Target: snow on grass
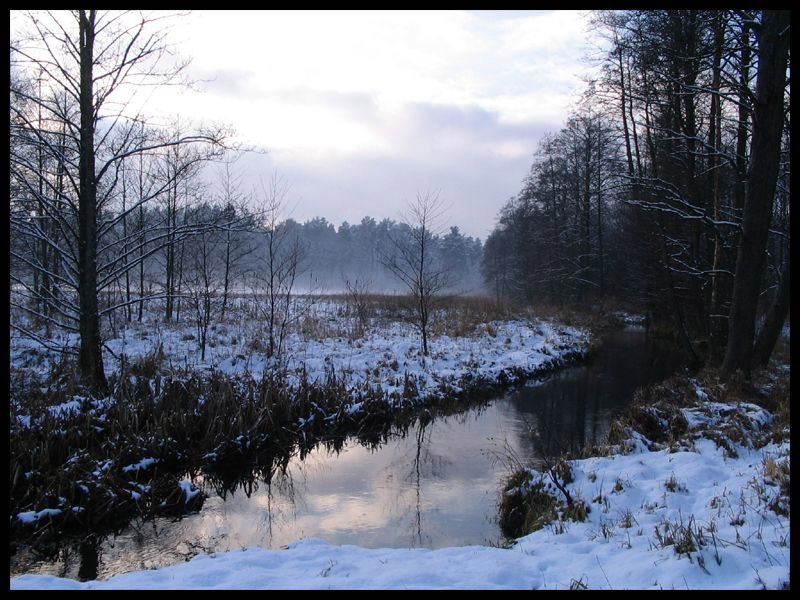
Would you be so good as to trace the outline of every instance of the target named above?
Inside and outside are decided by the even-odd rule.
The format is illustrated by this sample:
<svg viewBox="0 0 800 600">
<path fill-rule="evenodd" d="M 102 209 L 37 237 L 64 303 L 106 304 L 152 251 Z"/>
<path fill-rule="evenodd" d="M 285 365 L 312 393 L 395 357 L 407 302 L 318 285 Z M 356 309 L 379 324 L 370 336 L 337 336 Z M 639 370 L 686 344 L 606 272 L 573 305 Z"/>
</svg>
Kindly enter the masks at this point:
<svg viewBox="0 0 800 600">
<path fill-rule="evenodd" d="M 438 336 L 430 341 L 431 355 L 423 358 L 419 350 L 420 343 L 417 331 L 410 324 L 394 323 L 386 328 L 375 330 L 366 338 L 351 340 L 342 337 L 304 340 L 297 334 L 290 335 L 286 343 L 286 367 L 290 384 L 296 384 L 304 374 L 310 380 L 324 380 L 330 371 L 345 377 L 350 385 L 365 383 L 380 385 L 389 396 L 402 394 L 405 375 L 414 376 L 421 396 L 432 394 L 443 384 L 456 386 L 462 379 L 496 381 L 501 372 L 512 368 L 531 372 L 574 352 L 581 352 L 588 340 L 588 333 L 543 322 L 534 324 L 520 321 L 492 322 L 491 329 L 484 328 L 475 335 L 468 337 Z M 228 374 L 242 373 L 246 369 L 257 378 L 269 364 L 262 355 L 246 361 L 234 357 L 221 362 L 217 368 Z"/>
<path fill-rule="evenodd" d="M 182 480 L 178 484 L 184 494 L 184 499 L 187 504 L 196 496 L 197 496 L 202 492 L 193 485 L 191 481 L 187 480 Z"/>
<path fill-rule="evenodd" d="M 160 459 L 156 458 L 148 457 L 141 460 L 136 463 L 122 467 L 122 472 L 128 472 L 137 471 L 141 469 L 146 469 L 152 465 L 158 463 Z"/>
<path fill-rule="evenodd" d="M 740 588 L 779 587 L 789 579 L 789 519 L 767 510 L 760 483 L 759 467 L 766 457 L 788 454 L 788 444 L 768 446 L 757 451 L 741 449 L 737 459 L 731 459 L 710 439 L 696 441 L 695 451 L 672 452 L 665 450 L 578 460 L 573 466 L 574 481 L 567 487 L 575 495 L 582 497 L 592 508 L 585 523 L 566 523 L 566 533 L 560 533 L 554 528 L 546 528 L 521 539 L 517 548 L 552 560 L 552 581 L 559 587 L 568 587 L 570 577 L 581 581 L 590 588 L 679 588 Z M 559 557 L 565 562 L 558 568 Z"/>
<path fill-rule="evenodd" d="M 17 513 L 17 519 L 22 522 L 27 524 L 32 523 L 42 518 L 49 516 L 56 516 L 61 514 L 62 510 L 55 508 L 48 508 L 38 511 L 28 511 Z"/>
<path fill-rule="evenodd" d="M 75 395 L 72 400 L 54 406 L 48 407 L 49 412 L 55 417 L 66 417 L 71 414 L 79 412 L 83 398 Z"/>
<path fill-rule="evenodd" d="M 247 373 L 256 378 L 273 369 L 285 371 L 288 385 L 297 385 L 304 376 L 310 381 L 324 381 L 332 371 L 350 386 L 379 385 L 389 398 L 402 395 L 406 376 L 413 377 L 421 398 L 437 393 L 445 386 L 460 392 L 464 382 L 484 381 L 494 383 L 502 373 L 512 382 L 516 376 L 512 371 L 530 373 L 556 366 L 566 356 L 584 352 L 589 342 L 589 332 L 540 320 L 510 320 L 481 323 L 468 335 L 455 336 L 443 335 L 430 336 L 430 356 L 422 357 L 419 331 L 409 322 L 383 320 L 369 328 L 363 337 L 350 336 L 351 325 L 343 304 L 335 301 L 325 301 L 313 306 L 311 334 L 299 326 L 286 337 L 280 359 L 268 358 L 265 353 L 263 324 L 245 317 L 213 327 L 203 361 L 192 323 L 129 323 L 105 339 L 104 364 L 107 376 L 120 368 L 116 357 L 126 355 L 129 364 L 162 351 L 161 367 L 169 369 L 187 369 L 201 372 L 215 370 L 234 376 Z M 11 337 L 11 368 L 29 370 L 45 376 L 57 360 L 34 341 Z"/>
</svg>

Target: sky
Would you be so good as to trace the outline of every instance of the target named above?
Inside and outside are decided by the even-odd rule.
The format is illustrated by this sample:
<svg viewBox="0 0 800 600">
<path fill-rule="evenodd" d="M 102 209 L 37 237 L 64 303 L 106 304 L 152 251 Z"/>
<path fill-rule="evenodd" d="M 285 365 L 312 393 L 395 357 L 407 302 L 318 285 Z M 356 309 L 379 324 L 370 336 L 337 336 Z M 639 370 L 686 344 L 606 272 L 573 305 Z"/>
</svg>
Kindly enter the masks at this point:
<svg viewBox="0 0 800 600">
<path fill-rule="evenodd" d="M 248 187 L 256 188 L 276 171 L 290 187 L 291 217 L 301 222 L 320 215 L 335 224 L 359 222 L 364 216 L 399 219 L 406 203 L 418 194 L 438 192 L 448 208 L 446 224 L 459 226 L 463 233 L 484 239 L 494 226 L 500 206 L 519 191 L 541 135 L 560 128 L 585 85 L 582 79 L 590 70 L 590 46 L 586 11 L 198 11 L 162 22 L 170 28 L 168 39 L 180 56 L 192 59 L 185 74 L 196 83 L 191 90 L 174 87 L 146 90 L 146 112 L 152 115 L 180 115 L 188 120 L 223 123 L 234 127 L 238 142 L 264 151 L 246 156 L 238 162 Z"/>
</svg>

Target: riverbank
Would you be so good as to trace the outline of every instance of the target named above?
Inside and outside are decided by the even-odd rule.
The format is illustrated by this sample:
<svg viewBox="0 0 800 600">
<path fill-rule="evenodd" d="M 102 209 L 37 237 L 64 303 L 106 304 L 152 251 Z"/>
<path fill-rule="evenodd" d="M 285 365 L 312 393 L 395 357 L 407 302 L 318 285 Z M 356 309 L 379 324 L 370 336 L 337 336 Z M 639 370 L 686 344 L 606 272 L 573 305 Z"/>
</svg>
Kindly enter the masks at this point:
<svg viewBox="0 0 800 600">
<path fill-rule="evenodd" d="M 333 375 L 351 388 L 378 387 L 391 400 L 404 395 L 410 378 L 420 398 L 458 393 L 479 382 L 508 383 L 542 374 L 586 353 L 590 343 L 589 321 L 547 318 L 529 308 L 502 306 L 483 298 L 454 298 L 431 313 L 429 326 L 430 354 L 422 356 L 420 332 L 413 322 L 413 312 L 404 297 L 370 296 L 368 308 L 357 309 L 347 297 L 310 298 L 297 296 L 291 318 L 276 343 L 280 350 L 270 357 L 264 322 L 248 298 L 240 298 L 232 304 L 225 320 L 210 326 L 204 355 L 201 350 L 195 323 L 185 317 L 182 322 L 164 322 L 157 306 L 146 312 L 142 322 L 128 322 L 120 318 L 104 324 L 104 367 L 108 378 L 129 374 L 132 366 L 149 375 L 172 376 L 221 373 L 228 376 L 258 379 L 278 373 L 288 386 L 297 386 L 302 381 L 323 382 Z M 63 385 L 74 376 L 74 365 L 40 342 L 11 333 L 11 373 L 26 373 L 34 380 Z M 49 339 L 51 347 L 77 348 L 77 334 L 55 333 Z"/>
<path fill-rule="evenodd" d="M 722 388 L 709 373 L 678 375 L 641 393 L 637 403 L 619 419 L 608 444 L 568 460 L 559 482 L 576 504 L 582 500 L 589 509 L 582 522 L 567 518 L 556 505 L 556 518 L 505 549 L 477 546 L 440 549 L 374 549 L 332 545 L 316 539 L 299 540 L 283 550 L 250 549 L 198 556 L 186 563 L 165 568 L 116 576 L 106 581 L 78 582 L 54 577 L 29 575 L 11 580 L 12 589 L 252 589 L 256 588 L 347 589 L 434 588 L 504 589 L 740 589 L 781 588 L 788 585 L 790 560 L 788 366 L 767 371 L 751 388 L 741 382 Z M 566 503 L 562 490 L 547 484 L 545 492 L 562 506 Z M 529 470 L 531 483 L 546 473 Z"/>
<path fill-rule="evenodd" d="M 501 524 L 508 535 L 519 538 L 515 548 L 528 553 L 547 546 L 549 554 L 572 549 L 570 588 L 717 588 L 780 589 L 790 585 L 790 467 L 789 364 L 772 364 L 770 369 L 758 373 L 752 382 L 737 380 L 722 385 L 711 368 L 692 376 L 682 373 L 638 391 L 633 404 L 613 423 L 606 444 L 584 450 L 580 456 L 549 457 L 536 468 L 521 468 L 507 481 L 501 503 Z"/>
<path fill-rule="evenodd" d="M 282 364 L 270 364 L 257 352 L 242 361 L 218 353 L 210 369 L 196 363 L 189 368 L 169 368 L 177 361 L 176 344 L 187 344 L 179 329 L 127 346 L 134 352 L 110 374 L 112 394 L 99 399 L 73 383 L 64 367 L 48 380 L 21 366 L 13 379 L 11 399 L 11 541 L 52 554 L 66 536 L 90 534 L 100 536 L 118 531 L 135 517 L 176 516 L 201 509 L 204 498 L 190 482 L 197 472 L 218 476 L 223 487 L 255 469 L 268 475 L 286 464 L 293 452 L 307 452 L 319 442 L 339 444 L 349 435 L 377 444 L 390 428 L 429 418 L 438 411 L 457 411 L 468 403 L 531 377 L 542 376 L 584 357 L 590 337 L 586 331 L 540 320 L 516 320 L 477 323 L 467 336 L 439 335 L 431 339 L 431 357 L 419 355 L 417 333 L 406 323 L 395 322 L 371 330 L 363 338 L 327 337 L 312 339 L 289 338 L 287 348 L 293 350 Z"/>
</svg>

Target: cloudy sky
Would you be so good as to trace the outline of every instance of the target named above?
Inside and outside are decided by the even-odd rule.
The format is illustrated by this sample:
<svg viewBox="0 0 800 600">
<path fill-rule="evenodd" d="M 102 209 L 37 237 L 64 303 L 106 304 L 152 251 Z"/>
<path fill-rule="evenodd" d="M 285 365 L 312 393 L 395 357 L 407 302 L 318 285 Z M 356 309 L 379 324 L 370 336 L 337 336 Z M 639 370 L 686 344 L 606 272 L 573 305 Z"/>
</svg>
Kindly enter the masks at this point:
<svg viewBox="0 0 800 600">
<path fill-rule="evenodd" d="M 364 215 L 397 219 L 404 204 L 419 192 L 438 191 L 451 208 L 447 219 L 468 234 L 484 239 L 494 225 L 498 210 L 508 198 L 518 192 L 529 167 L 536 144 L 544 133 L 558 129 L 584 86 L 581 78 L 589 72 L 587 58 L 592 45 L 587 28 L 588 14 L 571 11 L 444 11 L 440 12 L 200 11 L 172 20 L 169 39 L 181 55 L 192 60 L 187 74 L 198 83 L 196 92 L 171 88 L 148 93 L 146 112 L 228 123 L 236 129 L 239 140 L 268 151 L 241 161 L 251 186 L 277 170 L 290 185 L 294 218 L 300 221 L 321 215 L 338 226 L 342 221 L 359 222 Z"/>
</svg>

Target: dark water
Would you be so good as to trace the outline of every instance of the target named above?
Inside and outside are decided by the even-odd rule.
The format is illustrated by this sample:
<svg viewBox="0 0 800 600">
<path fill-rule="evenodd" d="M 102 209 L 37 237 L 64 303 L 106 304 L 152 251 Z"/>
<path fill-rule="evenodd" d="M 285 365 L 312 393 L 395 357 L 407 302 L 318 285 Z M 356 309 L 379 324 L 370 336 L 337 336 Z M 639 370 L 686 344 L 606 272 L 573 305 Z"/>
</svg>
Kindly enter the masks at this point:
<svg viewBox="0 0 800 600">
<path fill-rule="evenodd" d="M 352 544 L 368 547 L 429 547 L 499 544 L 504 542 L 496 522 L 498 494 L 513 462 L 535 462 L 544 451 L 549 454 L 602 441 L 613 415 L 629 402 L 636 387 L 663 378 L 678 366 L 675 353 L 649 339 L 644 329 L 636 327 L 610 333 L 593 364 L 564 370 L 545 381 L 513 391 L 486 406 L 414 426 L 373 450 L 349 439 L 338 454 L 319 446 L 303 459 L 292 457 L 285 474 L 275 474 L 269 484 L 257 481 L 219 496 L 209 481 L 196 480 L 210 494 L 201 511 L 174 523 L 166 518 L 127 529 L 121 536 L 101 542 L 96 549 L 89 544 L 67 551 L 58 562 L 35 563 L 22 556 L 12 558 L 12 575 L 32 571 L 76 578 L 107 578 L 115 574 L 179 563 L 198 553 L 233 550 L 251 546 L 278 548 L 301 537 L 318 537 L 335 544 Z"/>
</svg>

